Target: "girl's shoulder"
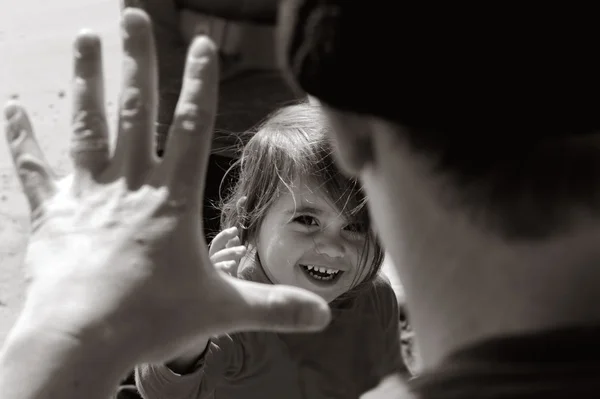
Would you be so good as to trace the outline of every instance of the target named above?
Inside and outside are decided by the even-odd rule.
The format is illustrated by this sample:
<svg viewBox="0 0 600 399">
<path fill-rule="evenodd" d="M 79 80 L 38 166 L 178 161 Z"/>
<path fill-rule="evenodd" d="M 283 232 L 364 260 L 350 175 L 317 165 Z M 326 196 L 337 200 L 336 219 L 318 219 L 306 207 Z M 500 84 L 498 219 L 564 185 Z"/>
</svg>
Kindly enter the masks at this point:
<svg viewBox="0 0 600 399">
<path fill-rule="evenodd" d="M 395 293 L 390 280 L 385 274 L 381 273 L 375 277 L 371 283 L 371 286 L 369 291 L 370 295 L 375 297 L 379 299 L 383 299 L 385 303 L 390 302 L 397 302 Z M 393 301 L 390 300 L 393 299 Z"/>
<path fill-rule="evenodd" d="M 398 321 L 399 317 L 399 306 L 396 294 L 387 276 L 380 274 L 367 286 L 360 296 L 359 302 L 362 303 L 358 306 L 366 313 L 376 315 L 383 325 L 387 325 L 391 320 Z"/>
</svg>

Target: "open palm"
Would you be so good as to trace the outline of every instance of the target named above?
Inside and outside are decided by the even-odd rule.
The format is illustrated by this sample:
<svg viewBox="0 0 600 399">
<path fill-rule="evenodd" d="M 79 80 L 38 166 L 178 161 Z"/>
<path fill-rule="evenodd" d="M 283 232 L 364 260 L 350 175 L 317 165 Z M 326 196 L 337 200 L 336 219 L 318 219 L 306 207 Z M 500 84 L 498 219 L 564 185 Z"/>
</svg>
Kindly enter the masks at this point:
<svg viewBox="0 0 600 399">
<path fill-rule="evenodd" d="M 218 70 L 214 45 L 207 39 L 198 38 L 190 47 L 182 90 L 164 159 L 159 162 L 153 154 L 152 136 L 157 104 L 156 63 L 149 19 L 141 10 L 126 10 L 124 14 L 124 79 L 120 105 L 117 144 L 111 153 L 104 106 L 100 40 L 91 33 L 81 33 L 75 44 L 74 112 L 71 145 L 74 173 L 57 180 L 44 158 L 24 110 L 14 103 L 7 107 L 7 136 L 16 167 L 32 210 L 32 233 L 25 260 L 30 283 L 26 308 L 35 309 L 35 314 L 57 319 L 56 331 L 66 336 L 77 337 L 90 333 L 128 343 L 138 362 L 164 360 L 195 338 L 231 331 L 259 329 L 283 331 L 315 330 L 324 327 L 329 319 L 328 305 L 313 294 L 290 287 L 262 285 L 238 280 L 217 272 L 211 264 L 202 232 L 201 201 L 217 100 Z"/>
</svg>

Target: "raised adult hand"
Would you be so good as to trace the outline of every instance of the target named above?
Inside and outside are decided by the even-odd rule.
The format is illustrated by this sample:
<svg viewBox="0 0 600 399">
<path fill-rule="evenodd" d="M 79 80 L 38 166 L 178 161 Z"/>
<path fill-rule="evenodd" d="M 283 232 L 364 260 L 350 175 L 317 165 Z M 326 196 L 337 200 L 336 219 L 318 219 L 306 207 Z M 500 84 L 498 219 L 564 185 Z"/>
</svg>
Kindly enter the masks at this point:
<svg viewBox="0 0 600 399">
<path fill-rule="evenodd" d="M 156 151 L 159 156 L 164 155 L 169 129 L 173 121 L 175 109 L 182 86 L 182 78 L 185 65 L 186 52 L 189 42 L 184 38 L 180 25 L 180 12 L 176 0 L 121 0 L 122 11 L 128 8 L 139 8 L 149 15 L 153 22 L 152 28 L 157 56 L 159 83 L 160 103 L 157 116 L 155 133 Z"/>
<path fill-rule="evenodd" d="M 111 154 L 104 105 L 100 39 L 91 33 L 81 33 L 75 42 L 74 115 L 70 149 L 75 171 L 65 178 L 56 179 L 37 142 L 27 115 L 20 105 L 12 103 L 6 107 L 7 137 L 16 168 L 32 210 L 32 232 L 25 258 L 30 284 L 24 313 L 18 324 L 32 324 L 51 334 L 73 338 L 89 345 L 104 345 L 105 351 L 118 350 L 127 352 L 128 363 L 165 360 L 196 337 L 243 330 L 304 331 L 319 330 L 327 324 L 330 316 L 327 304 L 317 296 L 297 288 L 256 284 L 218 273 L 210 262 L 202 231 L 201 203 L 204 178 L 216 111 L 218 79 L 217 55 L 213 44 L 206 38 L 196 38 L 189 50 L 182 89 L 164 158 L 160 162 L 152 152 L 153 128 L 157 106 L 157 68 L 149 18 L 141 10 L 126 10 L 123 15 L 124 72 L 116 147 Z"/>
</svg>

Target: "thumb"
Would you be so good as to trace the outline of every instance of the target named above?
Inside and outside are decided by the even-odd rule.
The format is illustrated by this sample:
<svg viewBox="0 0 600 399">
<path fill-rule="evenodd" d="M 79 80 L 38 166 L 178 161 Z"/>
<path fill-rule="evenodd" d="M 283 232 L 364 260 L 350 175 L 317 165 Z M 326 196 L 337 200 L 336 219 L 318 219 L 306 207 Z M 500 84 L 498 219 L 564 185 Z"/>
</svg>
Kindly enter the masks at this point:
<svg viewBox="0 0 600 399">
<path fill-rule="evenodd" d="M 231 328 L 244 331 L 260 330 L 280 332 L 313 332 L 322 330 L 327 326 L 331 319 L 329 304 L 319 296 L 303 289 L 282 285 L 270 285 L 251 282 L 224 276 L 237 294 L 236 299 L 232 305 L 232 313 L 236 316 L 231 318 L 233 324 Z"/>
</svg>

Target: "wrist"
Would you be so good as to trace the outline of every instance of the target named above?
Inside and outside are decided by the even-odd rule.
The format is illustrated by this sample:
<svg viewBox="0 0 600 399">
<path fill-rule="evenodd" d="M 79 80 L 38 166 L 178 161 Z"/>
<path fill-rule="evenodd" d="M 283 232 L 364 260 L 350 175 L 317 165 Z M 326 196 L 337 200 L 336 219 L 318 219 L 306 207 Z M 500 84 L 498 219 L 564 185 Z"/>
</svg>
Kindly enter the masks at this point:
<svg viewBox="0 0 600 399">
<path fill-rule="evenodd" d="M 106 312 L 95 312 L 94 303 L 83 305 L 77 294 L 68 293 L 58 298 L 54 293 L 54 290 L 46 290 L 37 285 L 36 289 L 31 289 L 22 311 L 11 333 L 27 336 L 33 332 L 48 335 L 54 337 L 66 337 L 82 348 L 91 348 L 91 350 L 100 350 L 119 363 L 136 363 L 140 354 L 135 346 L 137 333 L 136 326 L 126 322 L 116 317 L 110 317 Z"/>
<path fill-rule="evenodd" d="M 85 397 L 90 399 L 112 397 L 120 380 L 132 366 L 123 352 L 101 340 L 95 339 L 93 335 L 75 336 L 57 330 L 55 324 L 47 325 L 42 321 L 33 323 L 26 308 L 0 350 L 0 390 L 3 394 L 3 398 L 28 398 L 37 397 L 43 393 L 66 399 Z M 27 383 L 23 384 L 23 377 L 26 376 Z"/>
</svg>

